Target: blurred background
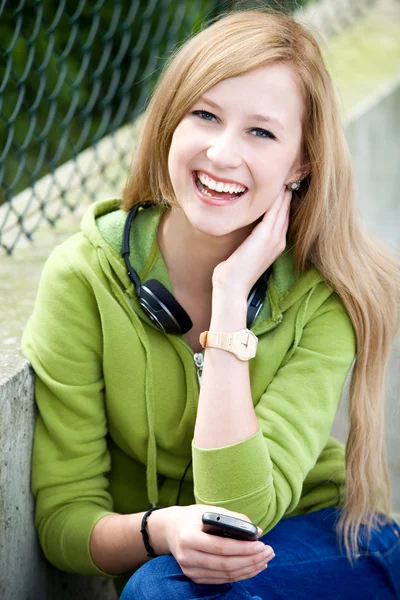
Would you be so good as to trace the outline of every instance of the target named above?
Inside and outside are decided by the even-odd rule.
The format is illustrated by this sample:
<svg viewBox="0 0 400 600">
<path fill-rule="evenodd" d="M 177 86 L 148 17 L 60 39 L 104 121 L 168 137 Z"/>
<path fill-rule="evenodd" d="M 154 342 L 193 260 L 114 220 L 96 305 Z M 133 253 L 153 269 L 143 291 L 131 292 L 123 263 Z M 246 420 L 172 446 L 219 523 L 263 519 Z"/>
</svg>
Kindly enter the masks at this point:
<svg viewBox="0 0 400 600">
<path fill-rule="evenodd" d="M 291 12 L 314 33 L 322 49 L 334 83 L 355 170 L 360 215 L 372 235 L 384 242 L 393 254 L 400 254 L 400 205 L 398 185 L 400 161 L 400 0 L 277 0 L 271 1 L 165 0 L 0 0 L 0 414 L 0 531 L 5 532 L 0 541 L 0 598 L 115 599 L 110 580 L 69 575 L 52 568 L 45 560 L 39 548 L 33 526 L 33 508 L 29 479 L 30 457 L 35 411 L 32 371 L 20 352 L 20 336 L 33 306 L 42 267 L 51 250 L 67 236 L 78 230 L 81 216 L 92 201 L 119 196 L 128 172 L 142 113 L 154 85 L 171 53 L 185 40 L 225 11 L 266 6 Z M 394 509 L 400 511 L 399 369 L 400 347 L 395 342 L 388 370 L 387 446 L 394 490 Z M 332 433 L 341 440 L 347 440 L 345 394 Z"/>
</svg>

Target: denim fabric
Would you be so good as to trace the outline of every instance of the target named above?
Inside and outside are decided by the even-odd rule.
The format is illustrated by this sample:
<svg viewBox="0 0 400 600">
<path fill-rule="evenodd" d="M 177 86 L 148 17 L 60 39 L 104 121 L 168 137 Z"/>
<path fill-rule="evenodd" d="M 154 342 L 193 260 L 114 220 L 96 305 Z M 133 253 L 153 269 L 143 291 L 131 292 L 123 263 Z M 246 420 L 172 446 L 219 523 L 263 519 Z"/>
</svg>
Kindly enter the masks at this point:
<svg viewBox="0 0 400 600">
<path fill-rule="evenodd" d="M 341 554 L 334 529 L 335 523 L 339 516 L 339 509 L 326 508 L 307 514 L 283 519 L 268 533 L 260 538 L 274 549 L 276 555 L 263 572 L 253 578 L 232 583 L 214 585 L 196 584 L 186 577 L 172 555 L 161 556 L 150 561 L 137 570 L 125 587 L 120 600 L 286 600 L 400 600 L 400 526 L 394 522 L 387 524 L 378 531 L 374 530 L 368 548 L 364 529 L 360 533 L 360 558 L 351 566 L 343 550 Z"/>
</svg>

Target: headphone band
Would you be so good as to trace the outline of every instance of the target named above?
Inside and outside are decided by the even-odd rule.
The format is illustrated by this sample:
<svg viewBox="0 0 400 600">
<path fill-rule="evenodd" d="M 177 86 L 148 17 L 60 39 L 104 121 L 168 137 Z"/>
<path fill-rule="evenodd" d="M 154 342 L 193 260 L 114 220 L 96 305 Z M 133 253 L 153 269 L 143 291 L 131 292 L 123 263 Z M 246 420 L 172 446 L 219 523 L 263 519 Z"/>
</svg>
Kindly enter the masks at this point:
<svg viewBox="0 0 400 600">
<path fill-rule="evenodd" d="M 155 205 L 146 202 L 137 205 L 129 211 L 124 227 L 122 245 L 122 252 L 129 277 L 134 286 L 141 306 L 155 325 L 166 333 L 180 335 L 186 333 L 192 328 L 193 324 L 188 314 L 171 293 L 158 281 L 154 279 L 146 281 L 142 284 L 137 273 L 130 263 L 130 233 L 132 222 L 140 207 L 149 208 Z M 272 264 L 259 278 L 250 291 L 247 301 L 247 327 L 249 330 L 261 310 L 267 291 L 268 279 L 272 269 Z"/>
</svg>

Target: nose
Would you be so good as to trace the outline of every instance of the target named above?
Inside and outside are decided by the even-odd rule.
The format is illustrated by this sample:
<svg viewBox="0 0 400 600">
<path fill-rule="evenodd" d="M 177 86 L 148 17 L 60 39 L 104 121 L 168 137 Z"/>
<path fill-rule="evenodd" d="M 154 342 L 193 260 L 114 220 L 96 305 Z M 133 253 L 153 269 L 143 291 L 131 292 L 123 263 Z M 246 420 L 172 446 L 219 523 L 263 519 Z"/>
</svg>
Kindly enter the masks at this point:
<svg viewBox="0 0 400 600">
<path fill-rule="evenodd" d="M 214 136 L 206 152 L 207 157 L 213 165 L 220 169 L 227 168 L 237 168 L 243 163 L 239 150 L 238 145 L 231 134 L 230 136 L 227 131 L 218 135 Z"/>
</svg>

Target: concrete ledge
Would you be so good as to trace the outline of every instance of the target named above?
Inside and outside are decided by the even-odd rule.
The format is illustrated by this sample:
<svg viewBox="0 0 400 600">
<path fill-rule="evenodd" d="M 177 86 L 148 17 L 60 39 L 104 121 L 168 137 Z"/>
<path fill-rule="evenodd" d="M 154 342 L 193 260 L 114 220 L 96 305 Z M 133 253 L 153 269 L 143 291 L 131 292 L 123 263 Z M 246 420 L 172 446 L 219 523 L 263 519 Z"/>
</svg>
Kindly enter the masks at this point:
<svg viewBox="0 0 400 600">
<path fill-rule="evenodd" d="M 48 563 L 41 551 L 34 525 L 34 500 L 30 490 L 30 468 L 32 440 L 37 411 L 34 399 L 34 374 L 28 362 L 24 359 L 16 373 L 0 385 L 1 443 L 2 463 L 0 473 L 0 558 L 0 599 L 5 600 L 23 599 L 40 600 L 58 600 L 70 598 L 81 600 L 117 600 L 112 580 L 108 578 L 73 575 L 59 571 Z"/>
</svg>

